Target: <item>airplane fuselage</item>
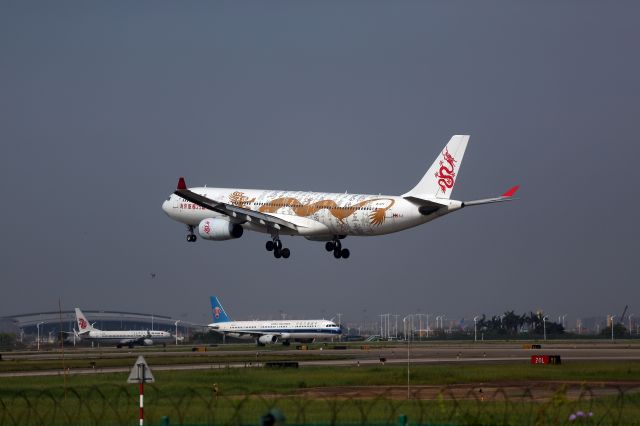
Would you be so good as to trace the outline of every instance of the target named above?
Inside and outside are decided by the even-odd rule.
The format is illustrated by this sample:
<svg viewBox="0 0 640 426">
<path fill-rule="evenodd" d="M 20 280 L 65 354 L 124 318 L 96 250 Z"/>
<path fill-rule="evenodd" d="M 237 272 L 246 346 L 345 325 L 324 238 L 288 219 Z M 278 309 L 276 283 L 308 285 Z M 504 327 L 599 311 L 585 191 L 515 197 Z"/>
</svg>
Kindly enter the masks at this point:
<svg viewBox="0 0 640 426">
<path fill-rule="evenodd" d="M 284 320 L 280 321 L 230 321 L 210 324 L 209 327 L 214 330 L 232 337 L 251 339 L 256 339 L 257 335 L 264 336 L 273 335 L 278 337 L 281 340 L 294 340 L 298 339 L 311 340 L 326 338 L 338 337 L 341 333 L 341 328 L 331 321 L 323 320 Z"/>
<path fill-rule="evenodd" d="M 424 214 L 419 211 L 419 206 L 399 196 L 272 190 L 238 189 L 197 187 L 190 190 L 207 198 L 257 212 L 265 213 L 298 225 L 298 232 L 285 228 L 279 230 L 280 235 L 299 235 L 307 237 L 325 237 L 330 238 L 335 235 L 369 236 L 393 233 L 425 223 L 437 217 L 462 207 L 462 203 L 454 200 L 442 200 L 443 208 L 431 214 Z M 214 212 L 184 199 L 174 193 L 163 204 L 163 209 L 168 216 L 175 220 L 195 227 L 203 220 L 209 218 L 222 218 L 234 221 L 232 217 Z M 246 229 L 259 232 L 270 233 L 270 228 L 257 222 L 239 222 Z"/>
<path fill-rule="evenodd" d="M 151 340 L 153 342 L 166 342 L 172 340 L 172 335 L 166 331 L 142 330 L 114 331 L 99 330 L 93 329 L 78 335 L 83 339 L 104 342 L 111 342 L 125 345 L 130 343 L 147 340 Z"/>
</svg>

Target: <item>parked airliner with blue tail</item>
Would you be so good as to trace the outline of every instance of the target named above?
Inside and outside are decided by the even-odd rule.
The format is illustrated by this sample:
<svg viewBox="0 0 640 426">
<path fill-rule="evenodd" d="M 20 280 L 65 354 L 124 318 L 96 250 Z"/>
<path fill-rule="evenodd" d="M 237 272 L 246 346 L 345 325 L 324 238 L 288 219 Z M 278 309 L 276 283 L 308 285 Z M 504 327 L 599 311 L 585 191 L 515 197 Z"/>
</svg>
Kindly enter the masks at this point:
<svg viewBox="0 0 640 426">
<path fill-rule="evenodd" d="M 243 339 L 252 339 L 261 346 L 280 342 L 286 346 L 292 342 L 311 343 L 317 339 L 326 339 L 340 337 L 342 331 L 340 326 L 329 320 L 285 320 L 263 321 L 232 321 L 227 314 L 216 296 L 211 296 L 211 302 L 213 322 L 207 326 L 217 332 L 228 336 Z"/>
<path fill-rule="evenodd" d="M 162 209 L 171 218 L 188 226 L 187 242 L 195 242 L 197 238 L 194 229 L 202 239 L 220 241 L 241 238 L 245 229 L 269 234 L 271 238 L 266 243 L 266 250 L 273 252 L 275 258 L 289 258 L 290 250 L 282 245 L 280 235 L 303 236 L 309 240 L 325 242 L 325 248 L 337 259 L 350 257 L 350 251 L 342 246 L 341 240 L 348 236 L 376 236 L 396 232 L 417 226 L 458 210 L 464 207 L 512 200 L 519 186 L 515 186 L 498 197 L 463 202 L 450 199 L 469 139 L 469 135 L 457 135 L 452 137 L 420 181 L 414 188 L 400 196 L 294 191 L 198 187 L 188 189 L 184 178 L 180 178 L 176 189 L 162 205 Z"/>
</svg>

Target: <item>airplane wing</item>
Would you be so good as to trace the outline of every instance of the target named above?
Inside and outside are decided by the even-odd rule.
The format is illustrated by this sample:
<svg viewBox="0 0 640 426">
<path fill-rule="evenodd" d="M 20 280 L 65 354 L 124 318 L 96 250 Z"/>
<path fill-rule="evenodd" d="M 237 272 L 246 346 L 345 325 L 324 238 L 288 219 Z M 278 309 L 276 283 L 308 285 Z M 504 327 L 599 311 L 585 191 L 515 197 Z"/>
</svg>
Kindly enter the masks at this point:
<svg viewBox="0 0 640 426">
<path fill-rule="evenodd" d="M 189 190 L 186 185 L 184 178 L 180 177 L 178 182 L 177 189 L 173 192 L 178 196 L 206 209 L 220 213 L 244 222 L 255 222 L 264 226 L 270 226 L 279 229 L 283 227 L 293 230 L 298 233 L 298 225 L 293 223 L 271 215 L 213 200 Z"/>
</svg>

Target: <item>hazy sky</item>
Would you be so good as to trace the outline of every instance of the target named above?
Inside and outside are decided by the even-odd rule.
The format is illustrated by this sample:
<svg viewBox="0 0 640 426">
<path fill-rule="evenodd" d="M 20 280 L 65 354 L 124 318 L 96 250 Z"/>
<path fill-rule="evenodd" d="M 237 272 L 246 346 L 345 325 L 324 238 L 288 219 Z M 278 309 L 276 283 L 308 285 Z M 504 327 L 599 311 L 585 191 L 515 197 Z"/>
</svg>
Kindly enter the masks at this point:
<svg viewBox="0 0 640 426">
<path fill-rule="evenodd" d="M 625 304 L 640 315 L 637 259 L 639 250 L 638 123 L 640 116 L 640 4 L 636 1 L 460 1 L 50 2 L 1 1 L 0 9 L 0 171 L 4 194 L 1 212 L 0 315 L 56 309 L 60 297 L 63 307 L 153 312 L 201 321 L 209 320 L 208 295 L 218 294 L 233 318 L 279 318 L 280 310 L 301 318 L 343 314 L 343 321 L 356 321 L 382 313 L 445 313 L 448 318 L 542 309 L 552 315 L 619 315 Z M 453 197 L 465 200 L 497 195 L 516 183 L 522 184 L 519 202 L 469 208 L 414 229 L 383 237 L 347 238 L 343 244 L 353 252 L 349 260 L 336 261 L 320 244 L 288 236 L 284 242 L 293 251 L 290 260 L 277 260 L 264 249 L 265 235 L 248 232 L 236 241 L 186 243 L 184 227 L 166 217 L 159 207 L 183 174 L 190 185 L 397 194 L 414 187 L 452 134 L 472 135 Z"/>
</svg>

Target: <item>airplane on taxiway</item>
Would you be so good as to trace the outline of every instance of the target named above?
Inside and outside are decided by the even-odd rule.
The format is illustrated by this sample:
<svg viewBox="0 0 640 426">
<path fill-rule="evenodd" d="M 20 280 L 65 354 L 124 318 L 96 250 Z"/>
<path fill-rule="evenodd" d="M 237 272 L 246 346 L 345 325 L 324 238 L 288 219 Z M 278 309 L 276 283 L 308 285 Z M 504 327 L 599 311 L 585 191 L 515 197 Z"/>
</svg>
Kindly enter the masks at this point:
<svg viewBox="0 0 640 426">
<path fill-rule="evenodd" d="M 340 336 L 342 332 L 341 328 L 332 321 L 328 320 L 285 320 L 263 321 L 232 321 L 223 308 L 217 297 L 211 296 L 211 304 L 213 316 L 213 322 L 207 326 L 216 332 L 232 337 L 243 339 L 254 339 L 257 345 L 262 346 L 280 342 L 284 345 L 288 345 L 292 342 L 311 343 L 317 339 L 326 339 Z"/>
<path fill-rule="evenodd" d="M 117 347 L 127 346 L 131 348 L 135 345 L 150 346 L 156 343 L 162 343 L 166 346 L 167 342 L 173 341 L 174 337 L 169 332 L 153 330 L 134 330 L 112 331 L 101 330 L 93 327 L 79 308 L 75 308 L 76 319 L 78 327 L 77 336 L 81 339 L 91 340 L 101 342 L 115 343 Z"/>
<path fill-rule="evenodd" d="M 194 229 L 202 239 L 220 241 L 241 238 L 245 229 L 269 234 L 271 238 L 266 243 L 266 249 L 273 252 L 275 258 L 288 258 L 291 250 L 283 247 L 280 237 L 284 235 L 303 236 L 309 240 L 325 242 L 325 248 L 337 258 L 348 258 L 351 252 L 342 246 L 341 240 L 348 236 L 376 236 L 396 232 L 417 226 L 458 210 L 464 207 L 512 200 L 519 186 L 514 186 L 498 197 L 469 201 L 461 201 L 450 199 L 469 139 L 469 135 L 454 135 L 416 186 L 400 196 L 359 194 L 201 187 L 187 188 L 184 178 L 180 178 L 176 189 L 162 205 L 162 209 L 171 218 L 188 226 L 187 242 L 195 242 L 197 238 Z"/>
</svg>

